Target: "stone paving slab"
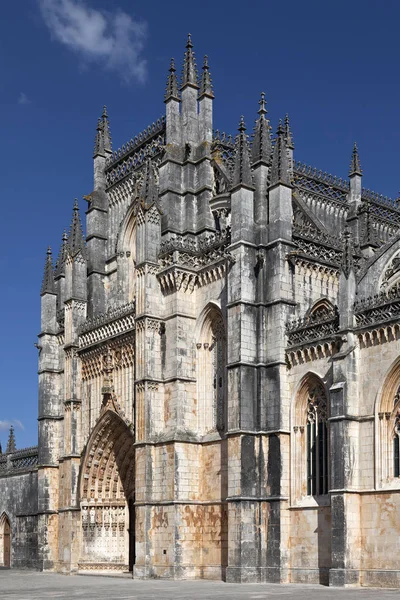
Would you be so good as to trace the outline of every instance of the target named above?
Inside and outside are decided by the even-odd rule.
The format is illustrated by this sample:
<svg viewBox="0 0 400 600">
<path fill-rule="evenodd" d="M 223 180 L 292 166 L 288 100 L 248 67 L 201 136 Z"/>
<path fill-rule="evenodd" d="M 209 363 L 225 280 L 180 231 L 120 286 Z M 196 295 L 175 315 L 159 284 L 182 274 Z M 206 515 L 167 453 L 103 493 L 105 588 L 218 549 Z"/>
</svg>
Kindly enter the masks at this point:
<svg viewBox="0 0 400 600">
<path fill-rule="evenodd" d="M 134 580 L 127 578 L 88 575 L 82 576 L 69 576 L 50 573 L 42 573 L 29 571 L 3 570 L 0 574 L 0 600 L 16 600 L 53 599 L 140 600 L 272 600 L 283 598 L 296 598 L 296 600 L 363 600 L 371 599 L 386 600 L 398 600 L 400 590 L 387 589 L 357 588 L 347 589 L 313 585 L 241 584 L 229 584 L 221 582 L 203 581 Z"/>
</svg>

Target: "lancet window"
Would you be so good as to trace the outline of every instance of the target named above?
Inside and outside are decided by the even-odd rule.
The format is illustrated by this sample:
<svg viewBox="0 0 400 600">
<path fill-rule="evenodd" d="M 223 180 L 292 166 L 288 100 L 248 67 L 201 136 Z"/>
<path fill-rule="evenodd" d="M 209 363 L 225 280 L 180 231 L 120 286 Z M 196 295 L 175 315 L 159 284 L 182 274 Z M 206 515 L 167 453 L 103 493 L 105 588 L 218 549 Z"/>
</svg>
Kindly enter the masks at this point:
<svg viewBox="0 0 400 600">
<path fill-rule="evenodd" d="M 393 447 L 393 465 L 394 477 L 400 477 L 400 385 L 398 389 L 394 399 L 394 407 L 395 411 L 394 416 Z"/>
<path fill-rule="evenodd" d="M 314 495 L 326 494 L 328 491 L 328 439 L 327 416 L 327 401 L 326 396 L 322 387 L 316 385 L 310 390 L 307 401 L 307 495 Z"/>
<path fill-rule="evenodd" d="M 220 311 L 215 307 L 211 307 L 204 319 L 200 335 L 200 341 L 197 345 L 198 353 L 197 365 L 199 410 L 198 414 L 199 428 L 203 433 L 214 430 L 222 431 L 225 425 L 226 349 L 226 338 L 224 322 Z"/>
<path fill-rule="evenodd" d="M 387 487 L 399 486 L 400 475 L 400 364 L 400 360 L 397 360 L 389 372 L 382 390 L 382 395 L 376 407 L 375 420 L 377 434 L 376 459 L 376 480 L 378 486 Z"/>
<path fill-rule="evenodd" d="M 294 401 L 292 417 L 293 426 L 292 430 L 293 434 L 291 439 L 292 449 L 291 453 L 292 461 L 291 493 L 293 502 L 301 501 L 307 497 L 327 494 L 329 490 L 329 448 L 328 429 L 329 406 L 328 398 L 323 382 L 315 375 L 310 373 L 303 378 Z"/>
</svg>

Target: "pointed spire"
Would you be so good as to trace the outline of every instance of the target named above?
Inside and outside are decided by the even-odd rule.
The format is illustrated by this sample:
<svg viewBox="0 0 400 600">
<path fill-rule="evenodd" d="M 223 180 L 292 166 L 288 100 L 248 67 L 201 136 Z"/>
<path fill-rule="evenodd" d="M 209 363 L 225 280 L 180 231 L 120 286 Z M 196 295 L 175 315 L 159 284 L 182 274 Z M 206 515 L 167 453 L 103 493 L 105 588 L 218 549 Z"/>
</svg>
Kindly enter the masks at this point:
<svg viewBox="0 0 400 600">
<path fill-rule="evenodd" d="M 357 175 L 362 176 L 362 171 L 357 146 L 355 141 L 354 143 L 350 165 L 349 172 L 349 176 Z"/>
<path fill-rule="evenodd" d="M 166 90 L 164 100 L 166 102 L 171 99 L 174 99 L 180 101 L 178 87 L 178 81 L 177 79 L 174 58 L 171 58 L 169 73 L 167 80 Z"/>
<path fill-rule="evenodd" d="M 6 453 L 11 453 L 16 451 L 16 443 L 15 439 L 14 428 L 12 424 L 10 427 L 8 441 L 6 449 Z"/>
<path fill-rule="evenodd" d="M 292 133 L 290 128 L 289 115 L 286 113 L 284 124 L 285 134 L 286 144 L 288 149 L 294 150 L 294 146 Z"/>
<path fill-rule="evenodd" d="M 85 256 L 85 243 L 84 239 L 82 226 L 80 218 L 79 211 L 78 201 L 79 200 L 75 199 L 74 204 L 72 221 L 69 234 L 67 243 L 68 245 L 68 251 L 71 256 L 74 257 L 80 252 Z"/>
<path fill-rule="evenodd" d="M 238 129 L 239 133 L 236 137 L 235 146 L 235 157 L 232 181 L 232 187 L 243 185 L 253 187 L 252 175 L 250 165 L 250 154 L 248 142 L 248 137 L 245 132 L 246 128 L 243 116 L 241 116 Z"/>
<path fill-rule="evenodd" d="M 103 155 L 106 153 L 112 153 L 112 143 L 109 122 L 108 118 L 107 109 L 104 105 L 102 116 L 98 119 L 97 130 L 95 139 L 94 152 L 94 156 L 99 155 L 97 154 Z"/>
<path fill-rule="evenodd" d="M 65 263 L 68 253 L 68 236 L 65 228 L 62 237 L 62 241 L 57 259 L 54 273 L 56 277 L 64 274 L 65 270 Z"/>
<path fill-rule="evenodd" d="M 41 296 L 48 293 L 53 294 L 55 293 L 54 274 L 52 257 L 52 253 L 50 245 L 47 250 L 44 273 L 41 290 Z"/>
<path fill-rule="evenodd" d="M 191 35 L 189 32 L 186 47 L 186 51 L 184 57 L 183 70 L 182 79 L 182 83 L 181 90 L 188 85 L 198 88 L 198 79 L 197 68 L 195 60 L 195 56 L 193 50 L 193 45 L 191 39 Z"/>
<path fill-rule="evenodd" d="M 202 70 L 201 80 L 200 84 L 200 88 L 199 99 L 203 97 L 203 96 L 207 96 L 214 99 L 214 96 L 211 77 L 209 69 L 208 60 L 208 56 L 205 54 Z"/>
<path fill-rule="evenodd" d="M 275 143 L 272 160 L 270 186 L 278 184 L 283 184 L 291 187 L 291 181 L 289 169 L 288 147 L 287 146 L 285 132 L 282 123 L 280 119 L 277 131 L 277 137 Z"/>
<path fill-rule="evenodd" d="M 141 190 L 141 203 L 143 208 L 147 210 L 149 208 L 155 203 L 157 204 L 158 200 L 158 188 L 153 165 L 150 158 L 146 161 L 145 166 L 143 182 Z"/>
<path fill-rule="evenodd" d="M 343 237 L 343 250 L 341 264 L 341 268 L 347 280 L 349 276 L 350 272 L 354 267 L 354 261 L 353 257 L 354 251 L 353 241 L 351 237 L 350 229 L 346 226 L 344 230 Z"/>
<path fill-rule="evenodd" d="M 265 104 L 265 95 L 262 91 L 259 103 L 260 107 L 258 111 L 259 117 L 256 122 L 254 130 L 254 134 L 252 146 L 252 163 L 264 162 L 268 167 L 271 163 L 272 145 L 271 134 L 270 136 L 271 128 L 269 121 L 266 117 L 267 112 Z"/>
</svg>

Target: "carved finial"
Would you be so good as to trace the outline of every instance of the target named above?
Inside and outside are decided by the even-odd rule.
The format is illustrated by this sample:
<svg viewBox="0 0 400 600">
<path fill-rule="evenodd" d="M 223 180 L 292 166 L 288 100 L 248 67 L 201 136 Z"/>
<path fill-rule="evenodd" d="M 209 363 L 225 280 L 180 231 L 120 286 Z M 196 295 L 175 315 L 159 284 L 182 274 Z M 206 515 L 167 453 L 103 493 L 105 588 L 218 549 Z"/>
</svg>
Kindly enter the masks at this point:
<svg viewBox="0 0 400 600">
<path fill-rule="evenodd" d="M 362 176 L 362 171 L 357 146 L 355 141 L 354 143 L 350 165 L 349 172 L 349 176 L 357 175 Z"/>
<path fill-rule="evenodd" d="M 258 111 L 258 114 L 261 115 L 265 115 L 267 114 L 265 97 L 265 93 L 263 92 L 261 92 L 259 103 L 260 107 Z"/>
<path fill-rule="evenodd" d="M 283 127 L 282 121 L 280 118 L 277 132 L 277 136 L 273 152 L 271 168 L 270 186 L 280 184 L 291 186 L 291 180 L 289 166 L 288 148 L 286 140 L 285 131 Z"/>
<path fill-rule="evenodd" d="M 46 293 L 54 294 L 55 292 L 54 275 L 52 257 L 52 252 L 50 246 L 47 248 L 46 258 L 44 271 L 44 275 L 42 283 L 41 291 L 41 295 L 48 294 Z"/>
<path fill-rule="evenodd" d="M 354 261 L 353 257 L 354 251 L 353 241 L 351 237 L 350 229 L 346 226 L 343 233 L 343 250 L 341 264 L 341 268 L 346 278 L 347 279 L 351 271 L 354 267 Z"/>
<path fill-rule="evenodd" d="M 174 58 L 171 58 L 169 73 L 167 80 L 166 90 L 164 100 L 166 102 L 171 99 L 176 99 L 174 100 L 180 101 L 178 87 L 178 81 L 177 79 Z"/>
<path fill-rule="evenodd" d="M 105 155 L 105 153 L 112 153 L 112 143 L 109 123 L 107 111 L 107 108 L 104 104 L 102 115 L 98 120 L 94 148 L 94 156 L 99 155 Z"/>
<path fill-rule="evenodd" d="M 361 228 L 360 235 L 361 239 L 360 243 L 361 247 L 369 246 L 376 247 L 378 246 L 378 239 L 371 214 L 371 204 L 369 199 L 362 202 L 359 208 L 359 212 L 361 223 Z"/>
<path fill-rule="evenodd" d="M 73 215 L 70 230 L 67 243 L 68 248 L 68 252 L 73 258 L 80 252 L 85 258 L 85 244 L 82 226 L 79 213 L 79 207 L 78 200 L 74 199 Z"/>
<path fill-rule="evenodd" d="M 236 137 L 235 146 L 235 157 L 232 181 L 232 188 L 241 185 L 252 187 L 253 185 L 250 163 L 250 154 L 248 141 L 248 137 L 245 132 L 246 128 L 243 116 L 241 116 L 238 128 L 239 133 Z"/>
<path fill-rule="evenodd" d="M 158 204 L 158 188 L 156 179 L 154 171 L 154 167 L 150 158 L 145 162 L 145 167 L 142 187 L 141 190 L 141 196 L 140 198 L 142 207 L 146 210 L 150 208 L 154 203 Z"/>
<path fill-rule="evenodd" d="M 294 146 L 292 133 L 290 127 L 289 116 L 286 112 L 285 121 L 284 120 L 285 126 L 284 128 L 285 130 L 285 135 L 287 147 L 292 150 L 294 149 Z"/>
<path fill-rule="evenodd" d="M 11 425 L 9 431 L 9 436 L 7 445 L 6 449 L 6 453 L 11 453 L 16 451 L 16 443 L 14 429 L 13 425 Z"/>
<path fill-rule="evenodd" d="M 266 117 L 267 112 L 264 92 L 262 91 L 259 103 L 260 107 L 258 111 L 259 117 L 255 124 L 252 148 L 252 163 L 255 164 L 261 161 L 269 166 L 271 162 L 272 146 L 272 142 L 270 133 L 271 131 L 271 127 L 269 121 Z"/>
<path fill-rule="evenodd" d="M 183 70 L 182 79 L 182 83 L 181 90 L 188 85 L 198 88 L 198 77 L 196 64 L 195 60 L 195 56 L 193 50 L 193 45 L 191 39 L 191 34 L 188 34 L 188 38 L 186 46 L 186 51 L 184 57 Z"/>
<path fill-rule="evenodd" d="M 203 63 L 201 80 L 199 98 L 202 98 L 203 96 L 207 96 L 214 99 L 214 95 L 212 87 L 212 82 L 208 62 L 208 56 L 206 55 Z"/>
</svg>

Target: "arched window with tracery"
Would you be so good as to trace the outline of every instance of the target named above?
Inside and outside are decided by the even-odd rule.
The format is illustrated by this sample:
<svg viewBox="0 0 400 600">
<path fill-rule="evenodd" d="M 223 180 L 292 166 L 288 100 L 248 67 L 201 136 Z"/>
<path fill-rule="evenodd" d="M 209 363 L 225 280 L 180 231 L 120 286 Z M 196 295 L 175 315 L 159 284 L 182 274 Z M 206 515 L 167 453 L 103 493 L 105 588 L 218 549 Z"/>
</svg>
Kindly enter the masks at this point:
<svg viewBox="0 0 400 600">
<path fill-rule="evenodd" d="M 389 372 L 384 383 L 380 400 L 377 404 L 376 415 L 377 446 L 376 457 L 376 475 L 377 485 L 385 486 L 390 485 L 398 485 L 400 476 L 400 360 L 397 360 Z"/>
<path fill-rule="evenodd" d="M 328 456 L 327 399 L 323 387 L 319 384 L 313 386 L 309 391 L 307 402 L 307 495 L 319 495 L 328 493 Z"/>
<path fill-rule="evenodd" d="M 204 313 L 200 329 L 199 341 L 197 343 L 197 371 L 198 393 L 198 421 L 200 431 L 204 433 L 214 430 L 221 431 L 225 428 L 226 366 L 226 338 L 224 321 L 220 309 L 214 305 L 209 305 Z"/>
<path fill-rule="evenodd" d="M 394 423 L 393 432 L 393 473 L 395 478 L 400 478 L 400 385 L 394 398 L 394 404 L 393 425 Z"/>
<path fill-rule="evenodd" d="M 328 397 L 323 382 L 315 374 L 308 374 L 302 380 L 295 398 L 292 413 L 292 495 L 294 500 L 299 500 L 307 496 L 317 496 L 327 494 L 329 489 L 329 455 L 328 424 L 329 408 Z"/>
</svg>

